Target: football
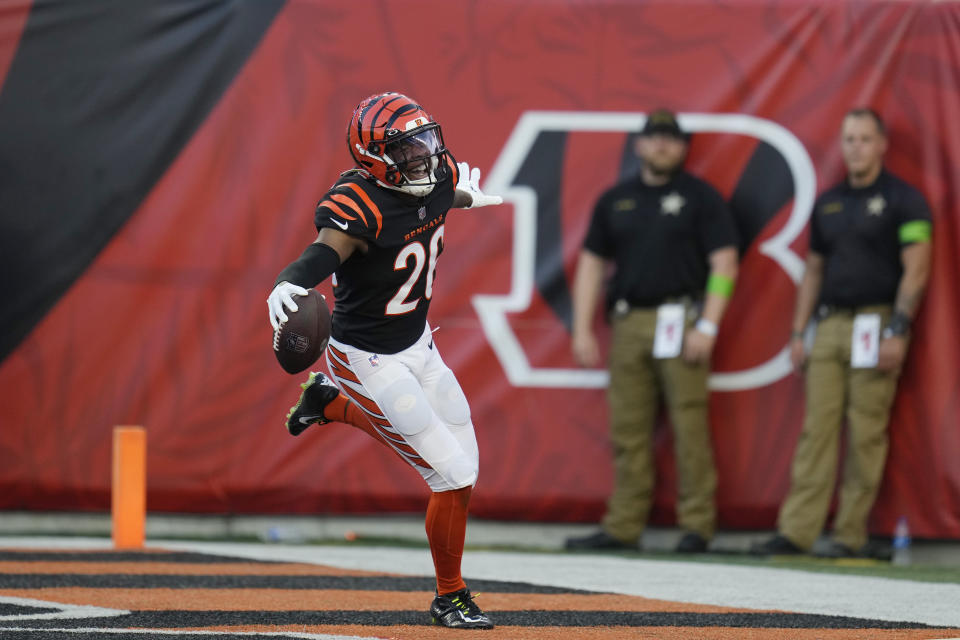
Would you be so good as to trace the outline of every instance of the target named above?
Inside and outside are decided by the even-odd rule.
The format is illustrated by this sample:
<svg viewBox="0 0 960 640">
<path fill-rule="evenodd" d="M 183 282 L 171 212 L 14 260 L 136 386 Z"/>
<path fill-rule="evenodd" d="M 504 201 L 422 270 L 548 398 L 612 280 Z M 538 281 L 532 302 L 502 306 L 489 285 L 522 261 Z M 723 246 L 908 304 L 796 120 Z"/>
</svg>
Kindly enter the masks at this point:
<svg viewBox="0 0 960 640">
<path fill-rule="evenodd" d="M 274 332 L 273 347 L 276 358 L 286 372 L 292 374 L 300 373 L 313 365 L 319 358 L 328 344 L 331 327 L 331 316 L 323 296 L 316 289 L 310 289 L 307 296 L 295 296 L 298 311 L 292 312 L 285 310 L 289 320 L 280 324 Z"/>
</svg>

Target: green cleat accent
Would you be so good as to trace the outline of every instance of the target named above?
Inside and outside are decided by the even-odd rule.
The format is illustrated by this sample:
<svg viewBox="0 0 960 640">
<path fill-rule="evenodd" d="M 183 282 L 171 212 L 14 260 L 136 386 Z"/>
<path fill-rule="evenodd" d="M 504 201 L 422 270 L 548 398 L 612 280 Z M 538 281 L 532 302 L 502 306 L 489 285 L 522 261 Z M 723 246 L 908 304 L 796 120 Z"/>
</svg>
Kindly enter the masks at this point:
<svg viewBox="0 0 960 640">
<path fill-rule="evenodd" d="M 495 626 L 474 601 L 469 589 L 465 588 L 449 594 L 436 596 L 431 604 L 430 611 L 433 623 L 452 628 L 475 629 L 491 629 Z"/>
<path fill-rule="evenodd" d="M 286 418 L 286 428 L 291 435 L 297 436 L 313 424 L 323 425 L 330 421 L 324 417 L 323 412 L 327 405 L 339 395 L 339 389 L 329 377 L 319 372 L 311 372 L 306 382 L 301 384 L 302 392 L 297 402 L 289 411 Z"/>
</svg>

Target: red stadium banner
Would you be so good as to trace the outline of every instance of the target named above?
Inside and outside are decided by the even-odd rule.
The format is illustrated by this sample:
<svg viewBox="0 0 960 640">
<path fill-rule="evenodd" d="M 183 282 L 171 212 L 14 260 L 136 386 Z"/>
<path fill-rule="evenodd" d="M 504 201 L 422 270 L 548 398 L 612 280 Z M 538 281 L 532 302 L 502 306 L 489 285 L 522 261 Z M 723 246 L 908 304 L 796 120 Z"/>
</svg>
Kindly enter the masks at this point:
<svg viewBox="0 0 960 640">
<path fill-rule="evenodd" d="M 128 10 L 96 16 L 70 3 L 34 6 L 22 1 L 0 11 L 0 267 L 5 275 L 0 295 L 0 509 L 109 509 L 111 429 L 115 424 L 143 424 L 148 430 L 148 510 L 235 513 L 343 513 L 420 510 L 428 494 L 418 474 L 358 430 L 333 423 L 290 438 L 282 424 L 305 376 L 287 376 L 273 358 L 265 301 L 277 272 L 315 238 L 312 208 L 350 161 L 343 135 L 353 107 L 366 95 L 391 89 L 412 95 L 439 121 L 453 155 L 483 170 L 485 190 L 505 197 L 502 207 L 450 213 L 430 311 L 436 342 L 470 400 L 482 458 L 471 512 L 482 518 L 587 522 L 600 518 L 612 481 L 603 370 L 577 370 L 569 353 L 570 282 L 595 197 L 635 166 L 628 144 L 651 109 L 669 106 L 694 135 L 688 168 L 711 181 L 731 203 L 743 239 L 740 281 L 720 331 L 712 378 L 711 416 L 718 468 L 721 528 L 771 528 L 788 483 L 789 466 L 803 416 L 803 389 L 785 357 L 793 302 L 807 246 L 813 198 L 844 175 L 837 139 L 841 117 L 852 106 L 872 106 L 891 129 L 887 167 L 923 191 L 934 214 L 934 268 L 891 419 L 889 461 L 870 530 L 887 535 L 902 514 L 918 537 L 960 538 L 960 343 L 957 339 L 960 185 L 960 6 L 937 2 L 673 3 L 446 3 L 352 4 L 292 1 Z M 672 523 L 675 483 L 670 432 L 658 429 L 655 522 Z"/>
</svg>

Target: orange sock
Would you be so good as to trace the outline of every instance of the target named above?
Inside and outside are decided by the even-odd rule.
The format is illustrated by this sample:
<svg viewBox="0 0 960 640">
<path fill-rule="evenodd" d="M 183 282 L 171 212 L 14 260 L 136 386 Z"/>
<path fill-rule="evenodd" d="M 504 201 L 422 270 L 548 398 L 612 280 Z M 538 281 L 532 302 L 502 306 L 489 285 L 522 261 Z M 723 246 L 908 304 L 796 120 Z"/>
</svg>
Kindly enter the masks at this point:
<svg viewBox="0 0 960 640">
<path fill-rule="evenodd" d="M 327 420 L 349 424 L 357 427 L 365 431 L 369 432 L 372 428 L 369 420 L 361 409 L 349 398 L 341 392 L 334 400 L 327 404 L 324 410 L 324 416 Z"/>
<path fill-rule="evenodd" d="M 461 563 L 465 537 L 467 516 L 472 487 L 468 486 L 457 490 L 432 493 L 426 513 L 426 531 L 435 567 L 437 582 L 437 594 L 446 594 L 466 588 L 461 575 Z"/>
</svg>

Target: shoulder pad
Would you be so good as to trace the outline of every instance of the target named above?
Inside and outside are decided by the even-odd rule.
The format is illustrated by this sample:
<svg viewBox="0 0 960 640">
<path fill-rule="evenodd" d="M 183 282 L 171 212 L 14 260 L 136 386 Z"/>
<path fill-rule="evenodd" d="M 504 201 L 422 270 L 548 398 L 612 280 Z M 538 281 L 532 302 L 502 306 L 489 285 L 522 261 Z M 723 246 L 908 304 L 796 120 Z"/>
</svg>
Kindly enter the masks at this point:
<svg viewBox="0 0 960 640">
<path fill-rule="evenodd" d="M 352 235 L 377 238 L 382 230 L 383 222 L 380 209 L 365 187 L 351 180 L 341 180 L 330 190 L 318 204 L 315 216 L 315 226 L 319 229 L 323 227 L 337 228 Z"/>
</svg>

